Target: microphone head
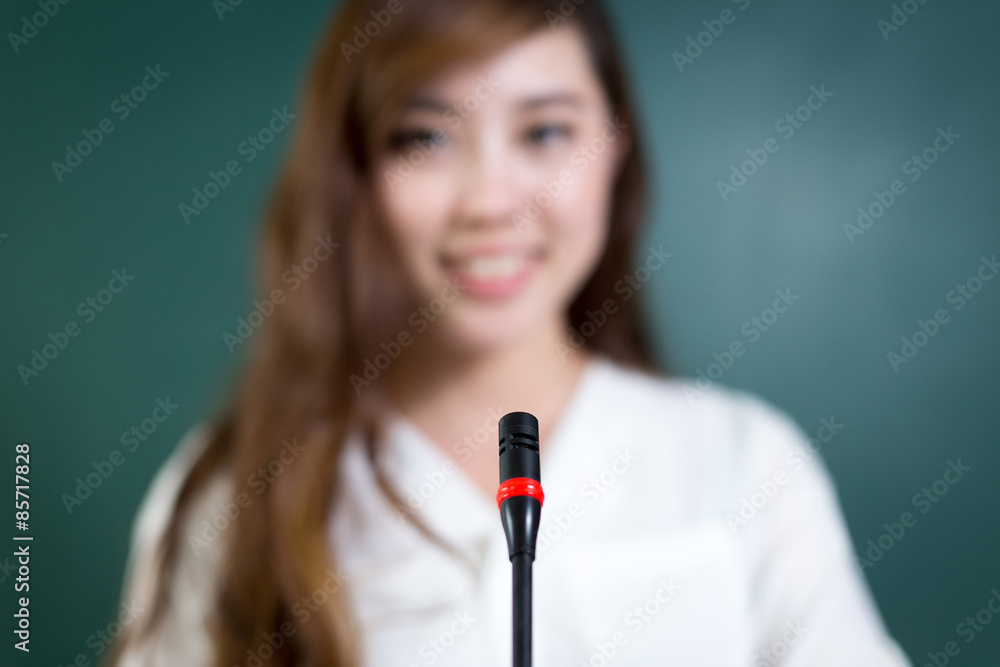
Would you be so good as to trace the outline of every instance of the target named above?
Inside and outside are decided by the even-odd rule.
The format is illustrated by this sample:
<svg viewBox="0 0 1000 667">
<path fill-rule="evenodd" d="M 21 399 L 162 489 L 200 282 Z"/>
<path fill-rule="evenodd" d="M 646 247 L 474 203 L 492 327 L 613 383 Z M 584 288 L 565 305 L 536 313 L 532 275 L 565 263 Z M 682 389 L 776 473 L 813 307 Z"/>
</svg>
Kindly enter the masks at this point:
<svg viewBox="0 0 1000 667">
<path fill-rule="evenodd" d="M 529 562 L 534 560 L 536 542 L 544 496 L 540 480 L 540 465 L 538 421 L 533 415 L 523 412 L 513 412 L 505 415 L 498 421 L 500 484 L 497 495 L 497 501 L 508 545 L 508 553 L 511 560 L 518 554 L 525 554 Z"/>
<path fill-rule="evenodd" d="M 538 420 L 532 414 L 524 412 L 511 412 L 500 418 L 498 426 L 499 436 L 500 483 L 513 478 L 529 478 L 540 482 L 539 439 Z"/>
</svg>

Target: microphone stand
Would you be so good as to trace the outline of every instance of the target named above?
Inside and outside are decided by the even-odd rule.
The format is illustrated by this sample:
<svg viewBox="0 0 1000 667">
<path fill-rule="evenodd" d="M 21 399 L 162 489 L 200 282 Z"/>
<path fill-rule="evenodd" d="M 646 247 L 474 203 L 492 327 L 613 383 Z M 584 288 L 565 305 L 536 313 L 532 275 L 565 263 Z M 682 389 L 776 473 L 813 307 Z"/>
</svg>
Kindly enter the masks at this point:
<svg viewBox="0 0 1000 667">
<path fill-rule="evenodd" d="M 532 567 L 544 494 L 540 481 L 539 435 L 537 418 L 528 413 L 512 411 L 499 420 L 499 452 L 500 484 L 497 494 L 497 501 L 508 545 L 509 558 L 512 564 L 513 624 L 513 667 L 530 667 L 532 663 Z"/>
</svg>

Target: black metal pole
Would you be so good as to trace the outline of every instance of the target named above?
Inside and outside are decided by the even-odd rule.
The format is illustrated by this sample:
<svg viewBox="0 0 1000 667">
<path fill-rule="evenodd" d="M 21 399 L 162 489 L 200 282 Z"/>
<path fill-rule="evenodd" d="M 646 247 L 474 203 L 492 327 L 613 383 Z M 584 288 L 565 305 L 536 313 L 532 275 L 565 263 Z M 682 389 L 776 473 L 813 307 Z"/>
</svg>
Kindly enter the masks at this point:
<svg viewBox="0 0 1000 667">
<path fill-rule="evenodd" d="M 513 573 L 513 667 L 531 667 L 532 661 L 532 557 L 526 553 L 519 553 L 511 560 Z"/>
</svg>

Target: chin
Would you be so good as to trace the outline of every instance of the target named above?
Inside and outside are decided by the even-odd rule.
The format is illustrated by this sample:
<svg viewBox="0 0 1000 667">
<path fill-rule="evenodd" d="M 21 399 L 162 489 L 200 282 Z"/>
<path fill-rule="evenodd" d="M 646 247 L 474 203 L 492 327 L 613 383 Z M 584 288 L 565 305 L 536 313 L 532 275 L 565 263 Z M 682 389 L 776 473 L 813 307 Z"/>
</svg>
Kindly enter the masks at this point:
<svg viewBox="0 0 1000 667">
<path fill-rule="evenodd" d="M 442 321 L 442 339 L 446 345 L 463 350 L 468 353 L 495 352 L 512 346 L 524 344 L 531 336 L 538 335 L 543 324 L 550 320 L 551 314 L 535 313 L 535 309 L 521 308 L 472 307 L 460 309 L 464 312 L 453 312 L 452 316 Z"/>
</svg>

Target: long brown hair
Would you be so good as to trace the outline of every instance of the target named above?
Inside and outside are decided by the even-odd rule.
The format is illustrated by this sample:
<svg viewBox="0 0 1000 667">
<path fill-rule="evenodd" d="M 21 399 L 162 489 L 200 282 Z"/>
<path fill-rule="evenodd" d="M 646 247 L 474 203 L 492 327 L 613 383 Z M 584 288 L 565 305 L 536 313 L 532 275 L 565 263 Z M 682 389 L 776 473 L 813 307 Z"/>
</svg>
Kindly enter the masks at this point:
<svg viewBox="0 0 1000 667">
<path fill-rule="evenodd" d="M 228 528 L 211 633 L 217 666 L 240 664 L 264 636 L 293 621 L 293 604 L 321 588 L 334 565 L 326 529 L 345 439 L 355 428 L 362 434 L 381 487 L 395 505 L 403 504 L 374 461 L 385 397 L 377 382 L 358 395 L 348 377 L 365 372 L 360 365 L 380 352 L 379 342 L 394 340 L 416 304 L 372 201 L 375 156 L 390 119 L 415 86 L 454 62 L 488 55 L 536 31 L 571 22 L 581 30 L 614 115 L 627 127 L 631 146 L 616 177 L 606 245 L 597 266 L 570 306 L 569 323 L 576 331 L 612 294 L 613 284 L 632 271 L 631 254 L 644 215 L 645 189 L 642 146 L 619 55 L 606 18 L 597 0 L 424 0 L 394 4 L 379 0 L 350 0 L 341 7 L 327 28 L 308 77 L 291 150 L 270 201 L 261 242 L 259 292 L 265 296 L 283 287 L 282 274 L 311 254 L 319 239 L 341 245 L 278 305 L 253 334 L 247 365 L 230 403 L 214 423 L 207 445 L 183 482 L 161 545 L 154 607 L 129 629 L 127 643 L 143 639 L 161 620 L 169 604 L 169 582 L 188 536 L 182 534 L 186 513 L 214 474 L 242 481 L 278 458 L 285 441 L 296 438 L 302 452 Z M 341 586 L 324 606 L 264 663 L 351 666 L 360 664 L 357 631 Z M 618 302 L 619 310 L 583 341 L 586 348 L 627 366 L 656 372 L 636 298 Z M 431 540 L 450 548 L 414 517 L 405 514 Z"/>
</svg>

